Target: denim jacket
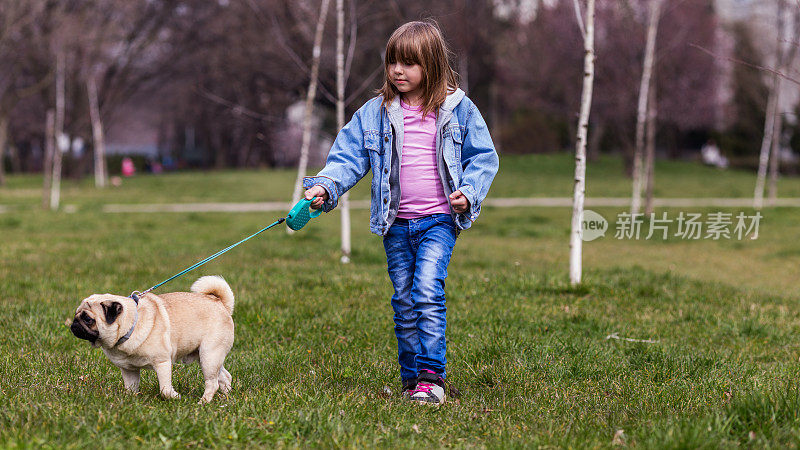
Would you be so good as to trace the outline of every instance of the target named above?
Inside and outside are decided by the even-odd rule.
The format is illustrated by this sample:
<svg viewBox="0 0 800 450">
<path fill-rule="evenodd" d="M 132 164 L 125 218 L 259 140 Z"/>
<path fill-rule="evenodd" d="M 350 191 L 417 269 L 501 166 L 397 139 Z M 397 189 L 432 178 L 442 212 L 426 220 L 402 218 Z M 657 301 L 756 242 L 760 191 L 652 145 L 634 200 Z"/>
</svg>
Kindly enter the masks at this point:
<svg viewBox="0 0 800 450">
<path fill-rule="evenodd" d="M 399 96 L 387 108 L 382 106 L 382 98 L 378 96 L 370 100 L 357 111 L 351 120 L 339 133 L 328 155 L 325 167 L 316 176 L 304 178 L 303 187 L 307 189 L 320 184 L 327 192 L 329 197 L 323 206 L 323 211 L 328 212 L 337 206 L 339 197 L 351 188 L 372 169 L 372 177 L 370 219 L 370 232 L 385 236 L 398 213 L 401 195 L 399 181 L 404 135 L 404 122 Z M 436 147 L 438 172 L 447 197 L 456 190 L 461 191 L 469 201 L 469 210 L 457 215 L 450 206 L 450 211 L 458 231 L 469 228 L 479 215 L 482 202 L 486 196 L 499 166 L 499 160 L 486 124 L 477 108 L 460 88 L 449 94 L 439 111 L 436 122 Z"/>
</svg>

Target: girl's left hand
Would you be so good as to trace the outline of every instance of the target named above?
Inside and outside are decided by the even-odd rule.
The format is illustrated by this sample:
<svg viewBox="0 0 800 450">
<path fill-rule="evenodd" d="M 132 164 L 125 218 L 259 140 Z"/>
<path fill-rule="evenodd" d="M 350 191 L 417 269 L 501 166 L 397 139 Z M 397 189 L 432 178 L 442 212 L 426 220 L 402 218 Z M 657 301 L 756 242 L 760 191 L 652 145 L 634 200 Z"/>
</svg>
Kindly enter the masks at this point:
<svg viewBox="0 0 800 450">
<path fill-rule="evenodd" d="M 456 213 L 463 213 L 469 211 L 469 202 L 466 196 L 462 194 L 461 190 L 455 190 L 449 197 L 451 205 Z"/>
</svg>

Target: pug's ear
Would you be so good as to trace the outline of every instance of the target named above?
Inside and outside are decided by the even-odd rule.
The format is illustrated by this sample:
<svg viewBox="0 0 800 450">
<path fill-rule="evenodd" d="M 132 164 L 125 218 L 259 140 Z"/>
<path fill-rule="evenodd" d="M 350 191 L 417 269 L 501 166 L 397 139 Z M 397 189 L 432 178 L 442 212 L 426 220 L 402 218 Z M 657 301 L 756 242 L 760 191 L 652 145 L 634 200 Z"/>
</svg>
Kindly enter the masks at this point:
<svg viewBox="0 0 800 450">
<path fill-rule="evenodd" d="M 104 312 L 105 320 L 108 324 L 112 324 L 116 319 L 122 312 L 123 308 L 122 304 L 116 301 L 102 302 L 101 304 Z"/>
</svg>

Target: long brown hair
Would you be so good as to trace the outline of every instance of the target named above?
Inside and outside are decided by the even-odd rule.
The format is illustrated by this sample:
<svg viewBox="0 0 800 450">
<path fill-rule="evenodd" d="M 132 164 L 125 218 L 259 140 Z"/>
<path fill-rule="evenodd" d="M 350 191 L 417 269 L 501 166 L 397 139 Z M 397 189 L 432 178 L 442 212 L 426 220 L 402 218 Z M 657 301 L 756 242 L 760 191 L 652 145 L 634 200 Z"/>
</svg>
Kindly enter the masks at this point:
<svg viewBox="0 0 800 450">
<path fill-rule="evenodd" d="M 387 43 L 384 61 L 384 85 L 376 92 L 383 97 L 383 105 L 388 106 L 396 96 L 401 94 L 391 82 L 390 73 L 390 65 L 398 61 L 405 64 L 417 64 L 421 66 L 422 76 L 421 84 L 422 90 L 422 111 L 423 115 L 437 112 L 444 102 L 448 93 L 455 91 L 458 86 L 458 75 L 451 67 L 449 61 L 450 51 L 437 24 L 432 21 L 417 21 L 406 23 L 393 32 Z"/>
</svg>

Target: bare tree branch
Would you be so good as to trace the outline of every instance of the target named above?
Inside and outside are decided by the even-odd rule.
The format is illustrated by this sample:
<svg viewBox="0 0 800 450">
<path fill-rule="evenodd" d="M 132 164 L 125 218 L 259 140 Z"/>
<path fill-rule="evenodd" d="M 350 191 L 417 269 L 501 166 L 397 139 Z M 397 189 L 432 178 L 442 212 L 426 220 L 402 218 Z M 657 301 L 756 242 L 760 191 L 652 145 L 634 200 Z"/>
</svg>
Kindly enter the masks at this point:
<svg viewBox="0 0 800 450">
<path fill-rule="evenodd" d="M 777 70 L 744 61 L 736 58 L 730 57 L 725 57 L 717 55 L 711 51 L 701 46 L 694 44 L 689 44 L 690 46 L 698 49 L 717 59 L 723 59 L 732 62 L 740 64 L 753 68 L 767 72 L 772 73 L 800 86 L 800 80 L 795 79 Z"/>
<path fill-rule="evenodd" d="M 277 42 L 295 64 L 303 71 L 306 76 L 310 76 L 311 70 L 303 61 L 300 57 L 286 42 L 285 38 L 280 31 L 280 25 L 273 10 L 270 15 L 272 26 L 270 27 L 272 30 Z M 321 81 L 318 81 L 318 87 L 323 96 L 330 102 L 335 103 L 337 99 Z M 255 4 L 253 0 L 247 0 L 248 4 L 262 22 L 266 25 L 266 21 L 260 8 Z"/>
<path fill-rule="evenodd" d="M 355 0 L 350 0 L 349 4 L 350 8 L 351 23 L 348 52 L 344 72 L 344 79 L 348 81 L 350 73 L 355 50 L 355 48 L 357 37 L 357 17 L 356 13 Z"/>
<path fill-rule="evenodd" d="M 573 5 L 575 12 L 576 17 L 576 21 L 579 27 L 582 36 L 585 38 L 586 32 L 579 2 L 579 0 L 573 0 Z"/>
<path fill-rule="evenodd" d="M 312 55 L 313 55 L 311 76 L 304 109 L 303 133 L 297 178 L 294 187 L 294 192 L 292 198 L 292 203 L 296 202 L 300 199 L 303 182 L 303 178 L 307 169 L 310 140 L 312 115 L 317 85 L 319 71 L 321 52 L 321 46 L 330 0 L 322 0 L 321 3 L 319 17 L 316 26 Z"/>
<path fill-rule="evenodd" d="M 271 115 L 263 114 L 253 111 L 239 104 L 226 99 L 211 92 L 199 86 L 194 88 L 198 93 L 207 99 L 218 104 L 229 108 L 234 115 L 243 115 L 259 121 L 263 121 L 279 123 L 285 122 L 284 118 Z"/>
<path fill-rule="evenodd" d="M 382 63 L 380 66 L 375 69 L 353 93 L 345 100 L 345 104 L 348 105 L 350 104 L 363 93 L 363 91 L 367 89 L 375 78 L 380 74 L 384 73 L 384 67 Z"/>
</svg>

